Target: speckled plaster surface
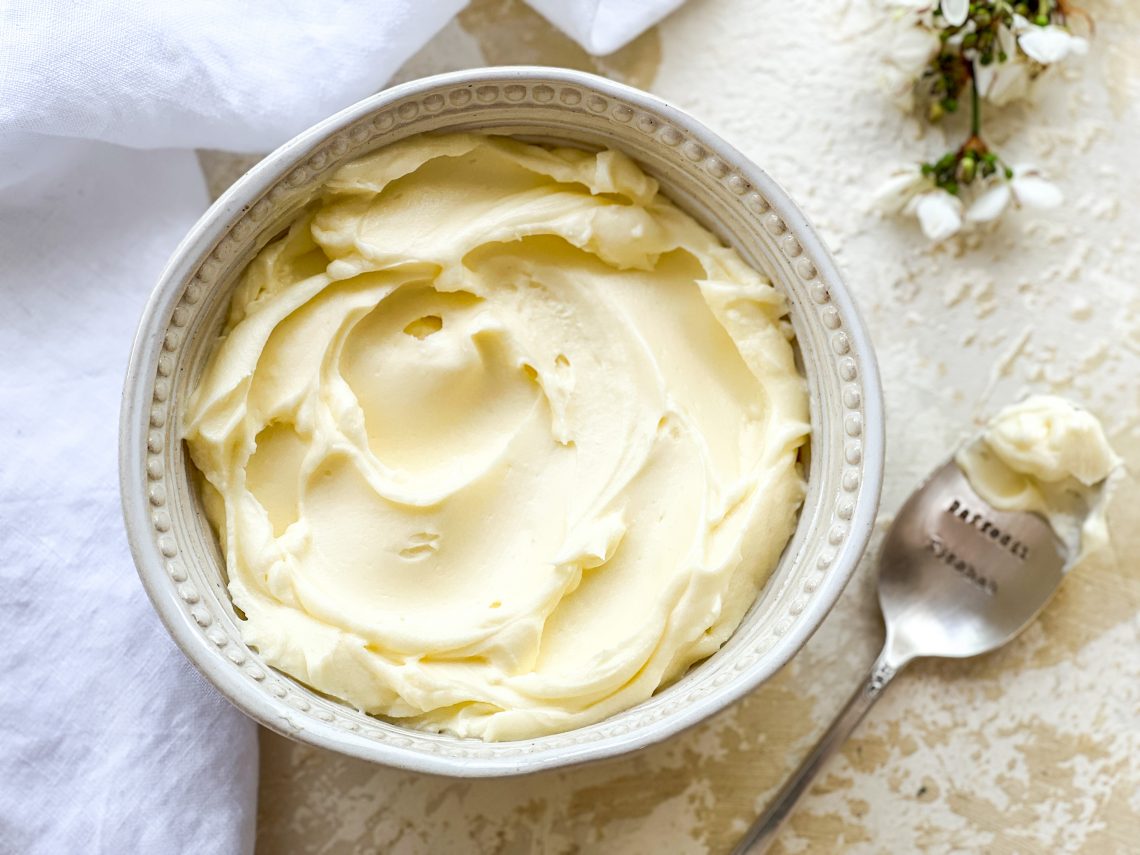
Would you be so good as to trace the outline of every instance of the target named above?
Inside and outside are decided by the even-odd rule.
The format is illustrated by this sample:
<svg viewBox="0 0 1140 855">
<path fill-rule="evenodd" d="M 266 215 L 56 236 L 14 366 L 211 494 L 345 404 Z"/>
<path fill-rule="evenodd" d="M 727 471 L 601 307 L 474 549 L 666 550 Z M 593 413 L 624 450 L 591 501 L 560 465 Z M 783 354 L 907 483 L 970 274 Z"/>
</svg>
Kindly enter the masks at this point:
<svg viewBox="0 0 1140 855">
<path fill-rule="evenodd" d="M 917 663 L 897 681 L 802 805 L 776 849 L 783 852 L 1136 852 L 1140 846 L 1140 572 L 1140 377 L 1140 170 L 1140 16 L 1133 0 L 1083 0 L 1099 26 L 1089 57 L 1040 88 L 1034 108 L 1018 108 L 991 125 L 991 137 L 1013 161 L 1035 161 L 1059 181 L 1068 197 L 1064 209 L 1046 214 L 1017 212 L 992 233 L 930 248 L 914 226 L 868 213 L 867 194 L 895 163 L 941 152 L 942 139 L 892 109 L 874 85 L 875 18 L 860 0 L 794 3 L 771 0 L 696 0 L 615 57 L 591 59 L 514 0 L 479 0 L 404 69 L 401 78 L 483 63 L 544 62 L 587 68 L 647 87 L 699 115 L 784 183 L 829 241 L 859 300 L 879 350 L 888 410 L 888 460 L 880 532 L 915 483 L 993 410 L 1029 390 L 1068 394 L 1096 411 L 1130 468 L 1109 514 L 1114 550 L 1096 554 L 1072 572 L 1042 618 L 1010 647 L 979 660 Z M 492 782 L 454 781 L 376 767 L 263 733 L 258 853 L 725 853 L 862 678 L 883 637 L 872 585 L 876 544 L 826 624 L 787 668 L 751 697 L 702 726 L 631 757 L 562 772 Z M 202 155 L 211 186 L 219 192 L 251 161 Z"/>
</svg>

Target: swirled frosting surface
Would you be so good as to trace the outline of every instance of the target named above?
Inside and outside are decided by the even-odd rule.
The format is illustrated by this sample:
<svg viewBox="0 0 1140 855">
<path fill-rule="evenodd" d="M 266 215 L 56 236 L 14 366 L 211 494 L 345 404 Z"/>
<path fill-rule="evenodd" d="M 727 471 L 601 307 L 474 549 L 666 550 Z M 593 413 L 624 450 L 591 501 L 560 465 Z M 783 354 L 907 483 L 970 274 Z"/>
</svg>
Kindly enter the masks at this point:
<svg viewBox="0 0 1140 855">
<path fill-rule="evenodd" d="M 320 691 L 414 727 L 494 740 L 534 737 L 591 723 L 639 702 L 720 647 L 739 624 L 793 532 L 805 485 L 796 458 L 809 433 L 806 387 L 794 361 L 784 298 L 766 279 L 658 192 L 657 184 L 622 153 L 550 149 L 495 136 L 451 135 L 408 139 L 339 169 L 289 231 L 257 254 L 236 289 L 227 322 L 189 401 L 183 428 L 225 556 L 232 599 L 243 614 L 242 635 L 272 664 Z"/>
</svg>

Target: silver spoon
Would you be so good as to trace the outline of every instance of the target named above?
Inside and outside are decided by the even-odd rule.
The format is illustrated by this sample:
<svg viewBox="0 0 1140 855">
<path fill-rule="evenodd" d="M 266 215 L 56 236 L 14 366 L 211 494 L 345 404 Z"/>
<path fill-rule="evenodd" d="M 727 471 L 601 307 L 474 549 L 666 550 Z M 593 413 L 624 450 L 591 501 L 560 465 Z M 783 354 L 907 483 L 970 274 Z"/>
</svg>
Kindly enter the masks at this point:
<svg viewBox="0 0 1140 855">
<path fill-rule="evenodd" d="M 937 470 L 905 503 L 886 536 L 879 559 L 878 595 L 886 626 L 886 641 L 868 676 L 764 814 L 750 828 L 732 854 L 764 852 L 826 761 L 839 749 L 897 673 L 913 659 L 925 656 L 964 658 L 990 652 L 1014 638 L 1036 617 L 1059 587 L 1070 552 L 1042 517 L 1030 512 L 1006 512 L 995 509 L 978 496 L 952 460 Z"/>
</svg>

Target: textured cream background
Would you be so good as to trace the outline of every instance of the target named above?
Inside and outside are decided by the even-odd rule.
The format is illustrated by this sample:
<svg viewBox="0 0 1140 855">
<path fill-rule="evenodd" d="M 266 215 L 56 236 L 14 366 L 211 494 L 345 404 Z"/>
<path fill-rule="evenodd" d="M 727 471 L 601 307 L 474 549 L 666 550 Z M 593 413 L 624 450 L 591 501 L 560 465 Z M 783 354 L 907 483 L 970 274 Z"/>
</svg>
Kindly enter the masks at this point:
<svg viewBox="0 0 1140 855">
<path fill-rule="evenodd" d="M 478 0 L 404 69 L 401 78 L 474 65 L 535 62 L 584 68 L 644 86 L 695 113 L 783 182 L 825 236 L 858 299 L 878 348 L 888 411 L 888 459 L 880 529 L 917 482 L 993 410 L 1030 389 L 1070 395 L 1097 412 L 1133 472 L 1140 472 L 1140 194 L 1140 16 L 1133 0 L 1083 0 L 1098 27 L 1088 60 L 1042 85 L 1036 106 L 1018 108 L 990 126 L 989 136 L 1011 160 L 1037 162 L 1061 183 L 1068 201 L 1059 212 L 1013 214 L 994 233 L 930 249 L 914 225 L 867 213 L 867 194 L 895 163 L 942 152 L 940 136 L 895 113 L 875 87 L 876 18 L 862 0 L 691 0 L 681 11 L 616 55 L 593 60 L 515 0 Z M 918 662 L 898 680 L 795 814 L 777 852 L 1136 852 L 1140 842 L 1140 484 L 1130 472 L 1109 514 L 1115 554 L 1098 554 L 1073 572 L 1042 618 L 1009 648 L 974 661 Z M 609 763 L 506 781 L 455 781 L 379 768 L 263 733 L 258 853 L 725 853 L 862 678 L 882 641 L 870 560 L 865 561 L 832 615 L 793 663 L 745 702 L 663 745 Z M 253 161 L 207 154 L 202 162 L 217 193 Z"/>
</svg>

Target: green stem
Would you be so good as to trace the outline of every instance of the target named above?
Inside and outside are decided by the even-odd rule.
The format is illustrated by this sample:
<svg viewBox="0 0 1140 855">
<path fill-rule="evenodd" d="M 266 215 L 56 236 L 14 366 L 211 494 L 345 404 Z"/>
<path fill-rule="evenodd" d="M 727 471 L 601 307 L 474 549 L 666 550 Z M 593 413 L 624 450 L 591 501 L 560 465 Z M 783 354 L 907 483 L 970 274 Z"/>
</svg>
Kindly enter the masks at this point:
<svg viewBox="0 0 1140 855">
<path fill-rule="evenodd" d="M 980 136 L 981 114 L 981 99 L 971 63 L 970 67 L 971 89 L 971 134 L 974 138 Z"/>
</svg>

